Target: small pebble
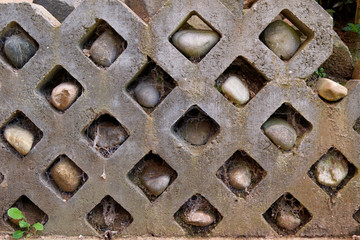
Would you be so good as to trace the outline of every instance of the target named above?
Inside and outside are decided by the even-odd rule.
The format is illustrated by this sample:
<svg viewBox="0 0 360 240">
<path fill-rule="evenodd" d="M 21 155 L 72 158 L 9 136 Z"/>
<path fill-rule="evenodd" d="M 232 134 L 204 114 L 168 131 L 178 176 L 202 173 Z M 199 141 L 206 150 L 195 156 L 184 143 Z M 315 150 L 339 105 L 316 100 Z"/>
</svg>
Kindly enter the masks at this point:
<svg viewBox="0 0 360 240">
<path fill-rule="evenodd" d="M 6 39 L 4 46 L 4 51 L 5 55 L 10 62 L 17 68 L 19 69 L 23 67 L 30 59 L 30 58 L 34 56 L 37 50 L 37 47 L 35 42 L 27 37 L 25 34 L 20 34 L 16 35 L 13 35 Z"/>
<path fill-rule="evenodd" d="M 119 36 L 115 36 L 115 34 L 108 30 L 109 31 L 106 31 L 95 40 L 90 49 L 90 56 L 93 60 L 96 63 L 104 67 L 109 67 L 116 59 L 120 51 L 120 44 L 122 41 Z"/>
<path fill-rule="evenodd" d="M 6 128 L 4 132 L 4 136 L 8 143 L 16 149 L 21 155 L 25 155 L 29 153 L 32 147 L 34 141 L 34 137 L 32 133 L 29 131 L 19 126 L 15 125 L 11 125 L 7 127 Z"/>
<path fill-rule="evenodd" d="M 202 145 L 206 144 L 211 135 L 212 131 L 212 123 L 209 121 L 198 119 L 190 119 L 180 130 L 180 135 L 188 142 L 194 145 Z"/>
<path fill-rule="evenodd" d="M 279 57 L 283 60 L 288 60 L 294 55 L 301 45 L 301 41 L 299 36 L 296 32 L 290 25 L 280 19 L 269 24 L 267 28 L 263 31 L 263 40 L 266 45 Z"/>
<path fill-rule="evenodd" d="M 348 165 L 346 161 L 342 158 L 341 157 L 337 157 L 337 153 L 330 152 L 321 158 L 317 164 L 315 170 L 315 175 L 318 182 L 324 186 L 335 187 L 337 186 L 344 180 L 348 173 Z"/>
<path fill-rule="evenodd" d="M 76 190 L 80 184 L 81 182 L 81 177 L 82 173 L 81 169 L 76 166 L 69 158 L 65 156 L 61 156 L 60 158 L 61 158 L 59 162 L 58 162 L 52 167 L 50 171 L 50 175 L 51 177 L 60 189 L 65 192 L 72 192 Z"/>
<path fill-rule="evenodd" d="M 198 210 L 196 211 L 191 211 L 190 213 L 186 214 L 184 218 L 184 222 L 188 224 L 193 226 L 204 227 L 208 226 L 215 222 L 215 218 L 211 215 L 202 211 Z"/>
<path fill-rule="evenodd" d="M 161 167 L 154 164 L 151 164 L 151 165 L 147 167 L 141 177 L 141 181 L 145 186 L 153 195 L 158 196 L 167 188 L 170 182 L 170 177 L 169 175 L 164 168 Z"/>
<path fill-rule="evenodd" d="M 278 118 L 271 118 L 263 124 L 262 129 L 263 129 L 265 134 L 273 143 L 281 148 L 281 149 L 286 150 L 290 150 L 295 144 L 297 136 L 296 132 L 292 125 L 290 124 L 286 121 L 282 119 Z"/>
<path fill-rule="evenodd" d="M 232 101 L 237 104 L 244 104 L 249 101 L 250 97 L 249 92 L 247 87 L 238 77 L 234 76 L 230 76 L 222 85 L 222 92 Z"/>
<path fill-rule="evenodd" d="M 158 103 L 160 99 L 160 94 L 156 87 L 149 83 L 144 82 L 140 82 L 136 87 L 134 91 L 136 100 L 138 101 L 138 103 L 144 107 L 150 108 L 155 107 Z"/>
<path fill-rule="evenodd" d="M 102 122 L 93 127 L 92 131 L 90 131 L 90 135 L 96 146 L 105 148 L 112 147 L 122 144 L 126 139 L 128 135 L 126 131 L 120 126 L 110 122 Z"/>
<path fill-rule="evenodd" d="M 318 93 L 320 96 L 326 100 L 331 101 L 337 101 L 345 97 L 348 93 L 348 92 L 347 88 L 327 78 L 322 78 L 318 79 L 316 87 L 317 87 Z"/>
<path fill-rule="evenodd" d="M 294 230 L 300 226 L 301 224 L 301 220 L 297 215 L 296 217 L 293 213 L 285 211 L 280 211 L 278 215 L 276 220 L 279 227 L 290 231 Z"/>
<path fill-rule="evenodd" d="M 172 42 L 177 49 L 184 54 L 187 58 L 200 58 L 206 55 L 211 49 L 220 39 L 219 34 L 213 31 L 207 30 L 198 30 L 192 29 L 194 30 L 181 30 L 175 33 L 172 37 Z"/>
<path fill-rule="evenodd" d="M 230 185 L 237 189 L 244 189 L 248 188 L 251 184 L 251 180 L 252 174 L 248 166 L 244 165 L 240 165 L 238 166 L 237 166 L 230 168 L 228 173 Z"/>
<path fill-rule="evenodd" d="M 69 82 L 64 82 L 55 87 L 52 91 L 50 101 L 53 105 L 53 106 L 59 110 L 63 111 L 70 107 L 73 102 L 75 101 L 78 96 L 80 90 L 78 86 L 76 84 Z"/>
</svg>

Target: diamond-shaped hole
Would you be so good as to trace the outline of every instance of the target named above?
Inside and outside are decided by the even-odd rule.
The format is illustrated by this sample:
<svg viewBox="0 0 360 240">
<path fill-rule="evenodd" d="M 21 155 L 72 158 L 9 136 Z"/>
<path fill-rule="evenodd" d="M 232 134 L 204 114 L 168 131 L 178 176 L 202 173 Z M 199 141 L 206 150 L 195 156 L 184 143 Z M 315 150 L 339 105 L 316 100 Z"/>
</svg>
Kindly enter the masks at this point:
<svg viewBox="0 0 360 240">
<path fill-rule="evenodd" d="M 360 134 L 360 116 L 355 122 L 354 126 L 353 127 L 354 130 L 359 134 Z"/>
<path fill-rule="evenodd" d="M 43 135 L 42 131 L 23 113 L 20 111 L 16 111 L 3 126 L 0 130 L 0 134 L 2 139 L 7 145 L 10 150 L 20 158 L 28 154 L 35 146 L 41 139 Z"/>
<path fill-rule="evenodd" d="M 186 201 L 174 215 L 176 222 L 187 231 L 189 235 L 206 235 L 212 231 L 216 226 L 223 218 L 219 211 L 215 207 L 211 205 L 209 201 L 199 194 L 196 194 Z"/>
<path fill-rule="evenodd" d="M 100 203 L 93 208 L 87 215 L 87 220 L 96 231 L 100 233 L 104 233 L 110 230 L 111 231 L 121 232 L 132 223 L 133 219 L 129 212 L 128 212 L 118 203 L 110 196 L 107 196 L 102 199 Z"/>
<path fill-rule="evenodd" d="M 289 61 L 299 52 L 304 48 L 306 44 L 310 42 L 314 38 L 314 33 L 292 13 L 288 10 L 284 9 L 265 29 L 260 35 L 260 40 L 277 56 L 284 61 Z"/>
<path fill-rule="evenodd" d="M 27 197 L 23 195 L 10 207 L 12 208 L 14 207 L 19 209 L 25 217 L 26 219 L 31 225 L 38 222 L 44 225 L 45 225 L 48 220 L 48 215 L 45 213 L 38 207 Z M 20 230 L 19 224 L 20 218 L 19 220 L 9 217 L 7 213 L 6 212 L 3 216 L 4 220 L 14 229 L 16 230 Z"/>
<path fill-rule="evenodd" d="M 358 210 L 353 214 L 353 218 L 359 223 L 360 223 L 360 209 Z"/>
<path fill-rule="evenodd" d="M 177 85 L 175 81 L 161 68 L 154 63 L 156 62 L 150 61 L 144 70 L 142 70 L 140 74 L 132 80 L 126 89 L 129 94 L 140 104 L 147 113 L 151 113 L 159 103 L 161 103 L 165 98 Z"/>
<path fill-rule="evenodd" d="M 16 22 L 11 22 L 0 32 L 0 57 L 4 60 L 15 69 L 20 69 L 34 56 L 37 51 L 39 47 L 38 43 Z"/>
<path fill-rule="evenodd" d="M 177 175 L 176 171 L 174 170 L 159 156 L 150 152 L 136 164 L 132 170 L 128 174 L 129 179 L 143 191 L 150 201 L 155 201 L 172 183 L 176 179 Z"/>
<path fill-rule="evenodd" d="M 196 105 L 191 106 L 187 112 L 173 125 L 172 129 L 175 134 L 187 142 L 192 145 L 199 146 L 204 145 L 210 140 L 216 136 L 219 131 L 220 127 L 218 124 Z"/>
<path fill-rule="evenodd" d="M 240 56 L 231 63 L 231 65 L 220 76 L 215 82 L 215 88 L 233 103 L 237 107 L 243 106 L 249 102 L 266 84 L 266 79 L 242 57 Z"/>
<path fill-rule="evenodd" d="M 188 15 L 182 23 L 172 34 L 169 38 L 169 41 L 186 57 L 193 63 L 199 63 L 206 55 L 217 43 L 221 39 L 221 34 L 197 13 L 198 12 L 193 11 Z"/>
<path fill-rule="evenodd" d="M 336 193 L 346 185 L 355 174 L 357 171 L 356 167 L 346 159 L 346 158 L 341 152 L 334 148 L 330 148 L 327 153 L 322 156 L 310 169 L 308 172 L 308 176 L 330 196 L 336 195 Z"/>
<path fill-rule="evenodd" d="M 82 94 L 83 88 L 79 82 L 73 77 L 71 75 L 66 69 L 58 65 L 51 70 L 42 81 L 38 86 L 40 92 L 48 101 L 53 108 L 61 113 L 65 112 L 77 99 Z"/>
<path fill-rule="evenodd" d="M 277 146 L 281 149 L 285 151 L 291 150 L 293 147 L 297 147 L 300 143 L 305 135 L 307 133 L 311 131 L 312 127 L 311 123 L 309 122 L 288 103 L 284 103 L 270 117 L 261 127 L 267 137 Z"/>
<path fill-rule="evenodd" d="M 66 201 L 70 199 L 83 185 L 87 181 L 88 177 L 86 173 L 81 170 L 72 160 L 65 155 L 59 155 L 53 162 L 50 166 L 45 172 L 42 177 L 51 187 L 62 199 Z"/>
<path fill-rule="evenodd" d="M 96 19 L 96 23 L 91 27 L 90 27 L 88 32 L 83 38 L 80 43 L 80 46 L 84 54 L 92 60 L 98 67 L 103 68 L 111 67 L 110 66 L 120 55 L 127 47 L 127 43 L 108 23 L 101 19 Z"/>
<path fill-rule="evenodd" d="M 4 175 L 0 172 L 0 185 L 2 183 L 4 179 Z"/>
<path fill-rule="evenodd" d="M 293 235 L 297 233 L 302 227 L 310 221 L 312 217 L 309 211 L 295 198 L 289 193 L 285 193 L 274 203 L 271 206 L 263 215 L 265 219 L 274 230 L 280 235 Z"/>
<path fill-rule="evenodd" d="M 266 175 L 266 171 L 253 159 L 247 154 L 243 151 L 237 151 L 217 170 L 216 176 L 223 181 L 228 188 L 236 195 L 244 198 L 249 195 L 251 191 Z"/>
<path fill-rule="evenodd" d="M 92 147 L 93 147 L 102 154 L 105 158 L 109 158 L 121 145 L 129 136 L 127 130 L 120 124 L 118 120 L 108 114 L 103 114 L 91 123 L 91 124 L 84 132 L 85 136 L 90 140 Z"/>
</svg>

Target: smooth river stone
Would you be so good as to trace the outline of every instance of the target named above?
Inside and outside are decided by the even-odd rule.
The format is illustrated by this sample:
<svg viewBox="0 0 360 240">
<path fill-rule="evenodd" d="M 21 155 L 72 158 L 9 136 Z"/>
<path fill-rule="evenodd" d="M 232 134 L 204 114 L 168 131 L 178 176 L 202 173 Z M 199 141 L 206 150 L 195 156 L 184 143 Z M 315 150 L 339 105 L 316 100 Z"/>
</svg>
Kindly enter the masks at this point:
<svg viewBox="0 0 360 240">
<path fill-rule="evenodd" d="M 263 40 L 266 45 L 279 57 L 284 60 L 288 60 L 294 55 L 301 45 L 301 41 L 299 36 L 293 28 L 285 22 L 280 20 L 270 23 L 263 33 Z"/>
<path fill-rule="evenodd" d="M 348 92 L 347 88 L 327 78 L 319 78 L 317 82 L 317 86 L 318 94 L 323 98 L 326 100 L 331 101 L 337 101 L 345 97 L 348 93 Z"/>
<path fill-rule="evenodd" d="M 248 188 L 251 184 L 251 180 L 252 174 L 249 168 L 245 165 L 238 165 L 240 166 L 235 166 L 229 169 L 228 173 L 229 177 L 229 181 L 230 185 L 237 189 L 244 189 Z"/>
<path fill-rule="evenodd" d="M 4 46 L 4 51 L 5 55 L 10 62 L 18 69 L 23 67 L 30 59 L 30 58 L 34 56 L 37 50 L 37 47 L 35 42 L 27 37 L 25 34 L 19 34 L 17 35 L 13 35 L 6 39 Z"/>
<path fill-rule="evenodd" d="M 156 87 L 149 83 L 144 82 L 140 82 L 136 87 L 134 91 L 135 97 L 138 102 L 138 103 L 144 107 L 150 108 L 155 107 L 158 103 L 160 99 L 160 94 Z"/>
<path fill-rule="evenodd" d="M 208 53 L 211 49 L 220 39 L 219 34 L 213 31 L 207 30 L 181 30 L 177 32 L 172 36 L 172 42 L 176 48 L 182 52 L 186 57 L 191 58 L 195 58 L 202 57 Z"/>
<path fill-rule="evenodd" d="M 32 133 L 29 131 L 19 126 L 15 125 L 11 125 L 7 127 L 6 128 L 4 132 L 4 136 L 8 143 L 16 149 L 21 155 L 25 155 L 29 153 L 32 147 L 34 141 L 34 137 Z"/>
<path fill-rule="evenodd" d="M 297 136 L 296 132 L 292 125 L 290 124 L 286 121 L 282 119 L 278 118 L 271 118 L 263 124 L 262 129 L 263 129 L 266 136 L 270 138 L 273 143 L 281 148 L 281 149 L 286 150 L 290 150 L 295 144 Z"/>
<path fill-rule="evenodd" d="M 63 111 L 70 107 L 71 105 L 76 99 L 78 95 L 80 90 L 78 86 L 76 84 L 69 82 L 64 82 L 55 87 L 52 91 L 50 101 L 53 105 L 53 106 L 59 110 Z"/>
<path fill-rule="evenodd" d="M 93 127 L 92 132 L 91 130 L 90 135 L 92 139 L 98 147 L 102 147 L 106 148 L 111 147 L 122 144 L 126 139 L 128 135 L 127 134 L 125 130 L 120 126 L 110 122 L 102 122 Z"/>
<path fill-rule="evenodd" d="M 317 164 L 315 170 L 315 175 L 318 182 L 324 186 L 335 187 L 337 186 L 344 180 L 348 173 L 348 165 L 346 161 L 344 159 L 336 157 L 336 154 L 333 154 L 329 153 L 322 157 L 318 163 Z"/>
<path fill-rule="evenodd" d="M 108 67 L 115 61 L 120 50 L 120 46 L 119 45 L 122 40 L 118 37 L 114 35 L 111 31 L 108 30 L 98 37 L 92 45 L 90 49 L 90 56 L 93 60 L 96 63 L 104 67 Z"/>
<path fill-rule="evenodd" d="M 154 164 L 151 164 L 151 165 L 147 167 L 141 177 L 141 180 L 144 185 L 153 195 L 158 196 L 167 188 L 170 182 L 170 175 L 161 167 Z"/>
<path fill-rule="evenodd" d="M 215 222 L 215 218 L 211 215 L 202 211 L 198 210 L 199 211 L 191 211 L 190 213 L 186 214 L 183 220 L 186 223 L 193 226 L 204 227 L 208 226 Z"/>
<path fill-rule="evenodd" d="M 212 132 L 212 124 L 210 121 L 202 120 L 189 120 L 180 130 L 181 136 L 188 142 L 194 145 L 202 145 L 206 144 Z"/>
<path fill-rule="evenodd" d="M 76 166 L 68 157 L 62 156 L 61 157 L 60 161 L 53 166 L 50 171 L 50 175 L 54 181 L 61 190 L 65 192 L 71 192 L 75 191 L 78 187 L 80 185 L 82 172 L 81 169 Z"/>
<path fill-rule="evenodd" d="M 232 101 L 237 104 L 244 104 L 249 101 L 250 97 L 249 92 L 247 87 L 238 77 L 234 76 L 230 76 L 222 85 L 222 92 Z"/>
<path fill-rule="evenodd" d="M 278 215 L 276 220 L 279 227 L 290 231 L 294 230 L 300 226 L 301 224 L 301 220 L 297 215 L 296 217 L 293 213 L 285 211 L 280 211 Z"/>
</svg>

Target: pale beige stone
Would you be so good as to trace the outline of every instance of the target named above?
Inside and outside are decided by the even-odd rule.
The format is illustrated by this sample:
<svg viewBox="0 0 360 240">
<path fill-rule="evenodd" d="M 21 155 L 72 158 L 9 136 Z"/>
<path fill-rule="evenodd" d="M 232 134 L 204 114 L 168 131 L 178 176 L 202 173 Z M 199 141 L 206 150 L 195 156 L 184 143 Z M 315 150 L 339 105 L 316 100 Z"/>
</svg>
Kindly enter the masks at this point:
<svg viewBox="0 0 360 240">
<path fill-rule="evenodd" d="M 239 165 L 232 168 L 231 167 L 228 173 L 229 177 L 229 181 L 230 185 L 237 189 L 244 189 L 248 188 L 251 184 L 251 179 L 252 175 L 250 170 L 247 166 L 243 165 Z"/>
<path fill-rule="evenodd" d="M 330 153 L 322 157 L 316 166 L 315 171 L 315 175 L 318 182 L 324 186 L 335 187 L 337 186 L 344 180 L 348 173 L 348 165 L 346 161 L 342 158 L 337 158 L 336 155 Z"/>
<path fill-rule="evenodd" d="M 300 226 L 301 224 L 301 220 L 297 215 L 296 217 L 293 213 L 285 211 L 281 211 L 278 215 L 276 221 L 277 221 L 277 225 L 282 228 L 290 231 L 294 230 Z"/>
<path fill-rule="evenodd" d="M 317 83 L 317 87 L 318 93 L 320 96 L 326 100 L 331 101 L 337 101 L 345 97 L 348 93 L 348 92 L 347 88 L 327 78 L 320 78 Z"/>
<path fill-rule="evenodd" d="M 25 155 L 29 153 L 32 147 L 34 141 L 34 137 L 32 133 L 29 131 L 19 126 L 15 125 L 11 125 L 7 127 L 6 128 L 4 132 L 4 136 L 8 143 L 16 149 L 21 155 Z"/>
<path fill-rule="evenodd" d="M 244 104 L 248 102 L 250 98 L 249 92 L 247 87 L 238 77 L 234 76 L 230 76 L 222 85 L 222 92 L 233 102 L 239 104 Z"/>
<path fill-rule="evenodd" d="M 72 192 L 76 190 L 80 184 L 81 180 L 82 171 L 67 157 L 62 155 L 60 161 L 55 164 L 51 169 L 50 171 L 50 175 L 54 181 L 61 190 L 65 192 Z"/>
<path fill-rule="evenodd" d="M 297 136 L 296 131 L 293 126 L 283 119 L 277 118 L 270 118 L 268 121 L 263 124 L 262 129 L 263 129 L 266 136 L 282 149 L 285 150 L 290 150 L 295 144 Z"/>
<path fill-rule="evenodd" d="M 211 215 L 209 214 L 199 210 L 195 211 L 192 211 L 188 214 L 186 215 L 184 220 L 185 222 L 186 223 L 193 226 L 204 227 L 211 225 L 213 222 L 214 224 L 215 218 Z"/>
<path fill-rule="evenodd" d="M 69 82 L 64 82 L 55 87 L 52 91 L 50 101 L 53 105 L 53 106 L 59 110 L 63 111 L 70 107 L 73 102 L 75 101 L 78 96 L 80 90 L 78 86 L 76 84 Z"/>
</svg>

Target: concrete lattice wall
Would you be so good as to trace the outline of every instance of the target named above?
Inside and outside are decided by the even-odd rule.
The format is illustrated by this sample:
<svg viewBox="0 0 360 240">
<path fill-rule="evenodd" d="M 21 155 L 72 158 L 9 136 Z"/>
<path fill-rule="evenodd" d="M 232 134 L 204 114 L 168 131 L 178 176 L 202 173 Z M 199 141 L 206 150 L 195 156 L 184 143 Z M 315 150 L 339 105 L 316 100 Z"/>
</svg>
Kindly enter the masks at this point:
<svg viewBox="0 0 360 240">
<path fill-rule="evenodd" d="M 43 211 L 47 216 L 44 234 L 87 235 L 101 234 L 87 219 L 88 214 L 107 196 L 111 196 L 128 213 L 119 236 L 153 235 L 158 236 L 183 236 L 191 232 L 176 220 L 176 212 L 194 195 L 207 201 L 218 215 L 215 224 L 204 231 L 212 236 L 275 236 L 281 234 L 266 216 L 268 210 L 283 194 L 290 193 L 310 215 L 298 230 L 292 234 L 299 236 L 350 236 L 360 232 L 359 217 L 355 214 L 360 205 L 360 180 L 356 170 L 360 165 L 360 135 L 352 128 L 360 114 L 360 86 L 356 80 L 346 83 L 350 94 L 340 102 L 330 104 L 321 99 L 304 81 L 332 54 L 332 18 L 314 0 L 260 0 L 243 16 L 235 15 L 218 0 L 169 0 L 147 24 L 124 3 L 113 0 L 88 0 L 78 6 L 61 24 L 41 6 L 29 3 L 16 3 L 0 4 L 0 20 L 1 38 L 14 21 L 38 43 L 38 52 L 20 69 L 15 69 L 0 55 L 0 121 L 2 129 L 15 118 L 26 119 L 36 125 L 38 142 L 25 157 L 20 157 L 2 136 L 0 155 L 0 215 L 4 214 L 18 200 L 36 212 Z M 192 63 L 170 43 L 169 38 L 190 14 L 195 12 L 213 29 L 220 33 L 221 39 L 199 63 Z M 286 8 L 286 17 L 307 35 L 308 39 L 289 62 L 282 61 L 260 41 L 259 35 L 274 18 Z M 97 19 L 102 19 L 127 41 L 127 47 L 111 66 L 105 69 L 99 67 L 85 55 L 81 48 L 84 38 L 92 34 Z M 331 196 L 310 178 L 308 173 L 313 165 L 333 147 L 344 155 L 354 168 L 352 175 L 337 193 Z M 156 65 L 168 74 L 174 86 L 160 104 L 150 111 L 145 111 L 132 96 L 129 86 L 150 66 L 154 69 Z M 151 200 L 136 183 L 134 166 L 150 152 L 159 156 L 173 171 L 172 182 L 160 196 Z M 281 151 L 264 134 L 260 126 L 279 109 L 291 111 L 295 121 L 304 125 L 304 133 L 291 151 Z M 235 194 L 221 179 L 221 167 L 238 151 L 249 157 L 263 173 L 247 194 Z M 106 157 L 95 149 L 85 134 L 88 127 L 103 114 L 108 114 L 121 123 L 129 136 L 111 155 Z M 57 111 L 49 104 L 42 90 L 61 66 L 83 87 L 82 94 L 70 108 L 63 113 Z M 195 147 L 179 137 L 173 127 L 193 105 L 219 128 L 205 145 Z M 234 64 L 243 69 L 247 81 L 256 83 L 251 100 L 244 106 L 235 106 L 214 87 L 215 83 Z M 49 179 L 46 172 L 59 155 L 66 155 L 84 172 L 81 186 L 71 197 L 63 195 Z M 0 230 L 9 232 L 12 228 L 5 215 L 0 224 Z"/>
</svg>

